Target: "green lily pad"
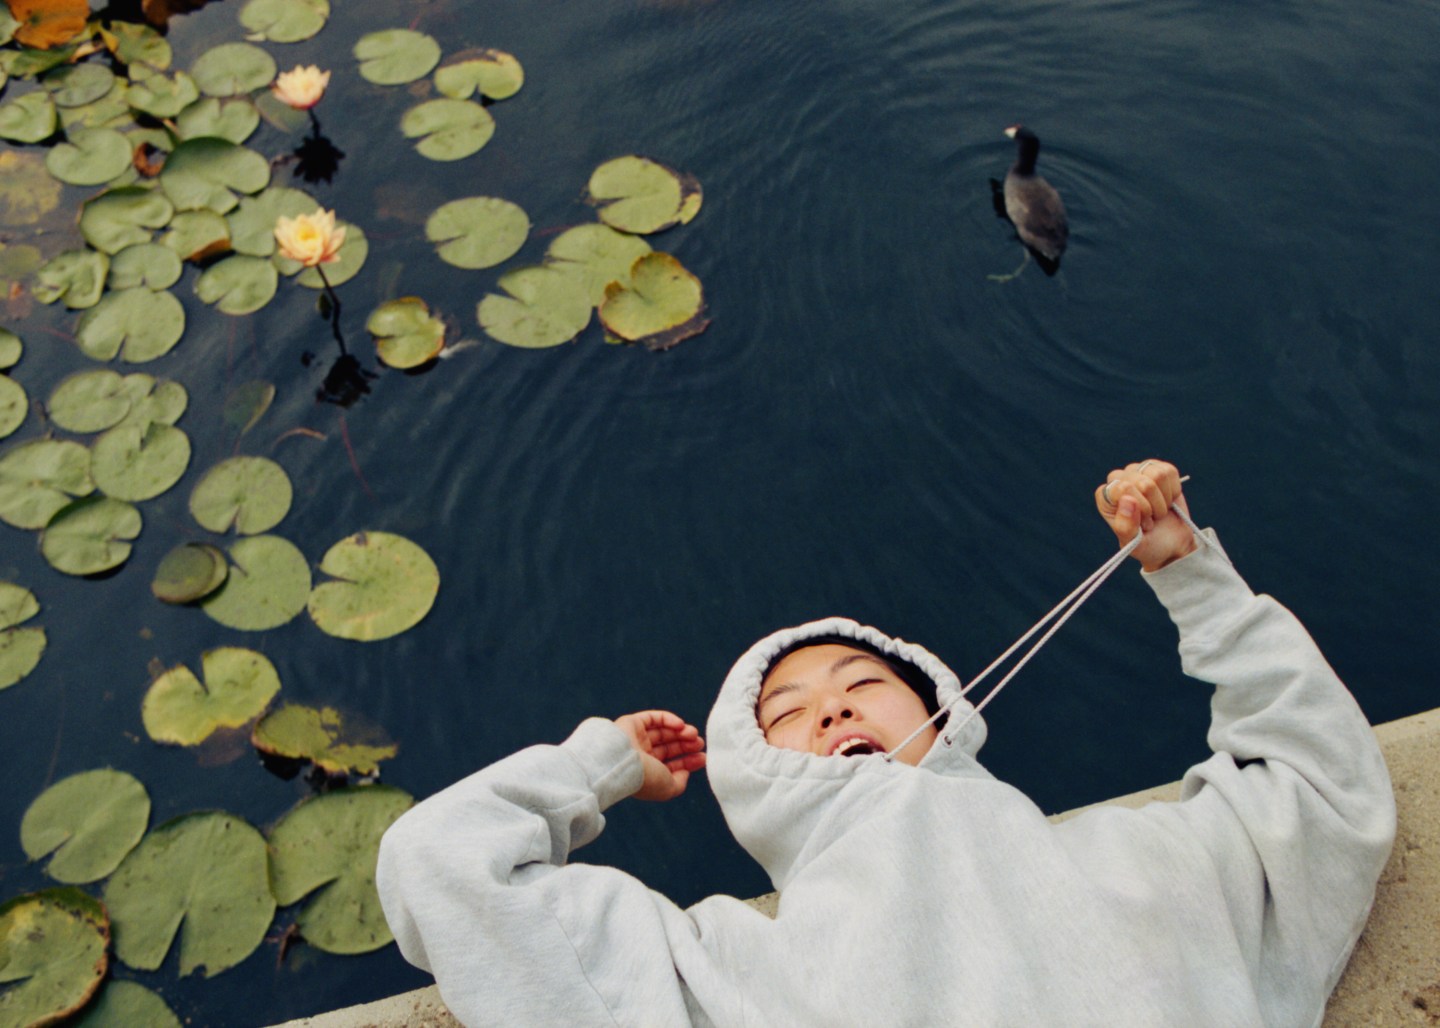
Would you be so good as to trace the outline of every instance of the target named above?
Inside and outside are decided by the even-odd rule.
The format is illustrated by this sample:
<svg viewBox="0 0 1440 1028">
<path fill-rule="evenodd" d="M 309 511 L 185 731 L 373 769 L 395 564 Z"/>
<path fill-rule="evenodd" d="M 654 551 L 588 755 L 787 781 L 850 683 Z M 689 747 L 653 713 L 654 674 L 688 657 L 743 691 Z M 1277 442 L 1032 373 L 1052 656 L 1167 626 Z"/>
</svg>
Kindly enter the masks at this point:
<svg viewBox="0 0 1440 1028">
<path fill-rule="evenodd" d="M 18 363 L 23 353 L 23 344 L 20 337 L 8 329 L 0 328 L 0 370 L 11 368 Z"/>
<path fill-rule="evenodd" d="M 41 553 L 54 568 L 62 573 L 79 576 L 98 574 L 119 566 L 127 560 L 132 550 L 131 542 L 139 535 L 143 524 L 140 512 L 130 504 L 113 498 L 92 496 L 77 500 L 60 509 L 50 520 L 42 533 L 40 543 Z"/>
<path fill-rule="evenodd" d="M 127 80 L 119 79 L 111 90 L 100 99 L 78 107 L 60 107 L 57 112 L 62 126 L 67 133 L 76 128 L 112 128 L 129 135 L 134 122 L 134 114 L 129 103 L 130 86 Z"/>
<path fill-rule="evenodd" d="M 360 64 L 359 73 L 368 81 L 378 85 L 395 85 L 407 83 L 426 76 L 439 63 L 442 49 L 432 37 L 416 31 L 404 29 L 391 29 L 366 34 L 356 44 L 352 52 Z"/>
<path fill-rule="evenodd" d="M 324 265 L 324 276 L 332 286 L 342 284 L 358 274 L 368 256 L 368 239 L 359 226 L 343 221 L 338 221 L 336 226 L 345 228 L 346 234 L 335 261 Z M 303 270 L 295 278 L 296 284 L 313 289 L 324 289 L 324 284 L 319 269 L 311 267 Z M 284 274 L 291 274 L 301 266 L 277 254 L 274 258 L 278 269 Z"/>
<path fill-rule="evenodd" d="M 312 761 L 317 768 L 331 775 L 355 774 L 373 776 L 379 772 L 379 761 L 394 758 L 397 746 L 367 739 L 351 740 L 341 715 L 331 707 L 318 709 L 287 703 L 259 720 L 252 732 L 252 742 L 261 753 L 292 760 Z"/>
<path fill-rule="evenodd" d="M 599 317 L 608 333 L 623 340 L 642 343 L 652 350 L 667 349 L 703 331 L 709 322 L 703 317 L 705 306 L 700 282 L 671 255 L 657 252 L 639 258 L 632 267 L 630 284 L 613 283 L 607 288 L 605 298 L 599 308 Z"/>
<path fill-rule="evenodd" d="M 330 14 L 329 0 L 249 0 L 241 10 L 239 16 L 240 22 L 252 34 L 246 38 L 256 41 L 265 40 L 278 43 L 291 43 L 311 38 L 323 28 Z"/>
<path fill-rule="evenodd" d="M 251 430 L 273 403 L 276 395 L 276 387 L 270 382 L 257 380 L 244 383 L 234 389 L 225 399 L 222 416 L 227 425 L 238 430 L 238 434 L 242 436 Z"/>
<path fill-rule="evenodd" d="M 45 649 L 47 640 L 44 629 L 36 627 L 18 627 L 39 613 L 39 603 L 30 591 L 14 583 L 0 582 L 0 689 L 8 688 L 26 677 L 37 665 Z"/>
<path fill-rule="evenodd" d="M 280 689 L 281 683 L 273 664 L 259 652 L 237 647 L 222 647 L 205 652 L 202 657 L 203 684 L 188 667 L 181 665 L 164 672 L 149 687 L 142 703 L 142 718 L 147 732 L 154 741 L 185 746 L 198 745 L 218 729 L 239 727 L 260 716 Z"/>
<path fill-rule="evenodd" d="M 0 984 L 20 983 L 0 993 L 0 1023 L 8 1026 L 52 1024 L 82 1008 L 99 989 L 108 968 L 109 921 L 102 905 L 79 889 L 65 886 L 20 896 L 0 906 Z"/>
<path fill-rule="evenodd" d="M 55 133 L 59 127 L 56 106 L 50 94 L 38 91 L 24 94 L 12 100 L 0 105 L 0 138 L 22 143 L 35 143 L 43 141 Z"/>
<path fill-rule="evenodd" d="M 151 583 L 151 591 L 160 601 L 175 604 L 192 603 L 212 593 L 222 585 L 228 575 L 228 563 L 223 553 L 215 547 L 204 543 L 184 543 L 172 549 L 162 560 Z"/>
<path fill-rule="evenodd" d="M 102 28 L 100 34 L 106 45 L 121 63 L 126 65 L 141 64 L 158 69 L 168 68 L 172 60 L 171 47 L 164 37 L 152 27 L 142 24 L 119 21 L 112 21 L 108 28 Z"/>
<path fill-rule="evenodd" d="M 183 260 L 203 261 L 232 249 L 231 228 L 225 217 L 210 210 L 195 210 L 178 213 L 172 220 L 170 229 L 162 239 L 162 244 Z"/>
<path fill-rule="evenodd" d="M 278 273 L 272 262 L 262 257 L 237 255 L 226 258 L 207 268 L 197 280 L 195 286 L 196 295 L 203 301 L 213 305 L 222 312 L 233 315 L 245 315 L 263 308 L 274 296 L 278 287 Z"/>
<path fill-rule="evenodd" d="M 439 161 L 455 161 L 469 156 L 483 148 L 493 135 L 495 128 L 494 119 L 483 106 L 472 101 L 440 98 L 423 102 L 407 111 L 401 121 L 401 131 L 407 138 L 418 139 L 415 148 L 422 156 Z"/>
<path fill-rule="evenodd" d="M 11 378 L 0 376 L 0 440 L 12 434 L 23 424 L 28 412 L 29 400 L 22 386 Z"/>
<path fill-rule="evenodd" d="M 82 317 L 77 329 L 77 341 L 82 351 L 96 360 L 108 361 L 118 356 L 129 363 L 145 363 L 165 355 L 178 343 L 184 332 L 185 316 L 180 302 L 169 292 L 155 292 L 143 287 L 133 287 L 108 294 Z"/>
<path fill-rule="evenodd" d="M 435 358 L 444 346 L 445 324 L 441 319 L 431 314 L 424 301 L 416 297 L 403 297 L 383 303 L 367 319 L 366 328 L 376 339 L 377 354 L 380 360 L 389 366 L 401 369 L 418 367 Z"/>
<path fill-rule="evenodd" d="M 110 369 L 94 369 L 73 373 L 61 381 L 51 393 L 47 406 L 50 418 L 57 426 L 67 431 L 79 433 L 99 432 L 119 424 L 130 411 L 132 398 L 121 375 Z"/>
<path fill-rule="evenodd" d="M 238 204 L 236 193 L 256 194 L 270 182 L 270 164 L 264 157 L 254 151 L 222 139 L 203 137 L 184 141 L 171 153 L 160 176 L 161 186 L 179 211 L 209 209 L 219 214 L 226 214 Z"/>
<path fill-rule="evenodd" d="M 196 80 L 183 71 L 176 71 L 169 75 L 158 71 L 142 75 L 137 70 L 143 66 L 137 66 L 131 68 L 130 86 L 126 94 L 126 102 L 130 108 L 158 119 L 174 118 L 201 97 L 200 90 Z"/>
<path fill-rule="evenodd" d="M 0 520 L 21 529 L 42 529 L 56 513 L 70 503 L 72 497 L 86 496 L 95 489 L 89 474 L 90 453 L 86 447 L 68 440 L 39 439 L 18 445 L 0 456 Z"/>
<path fill-rule="evenodd" d="M 140 372 L 124 376 L 123 383 L 131 401 L 131 406 L 122 423 L 146 426 L 152 423 L 175 425 L 188 407 L 188 394 L 181 384 L 172 380 L 157 380 Z"/>
<path fill-rule="evenodd" d="M 319 205 L 315 199 L 301 190 L 280 186 L 272 186 L 255 196 L 242 198 L 237 208 L 227 215 L 231 244 L 237 253 L 255 257 L 271 257 L 277 249 L 274 231 L 276 223 L 280 217 L 292 218 L 313 213 Z"/>
<path fill-rule="evenodd" d="M 519 91 L 525 81 L 522 65 L 512 54 L 489 48 L 458 55 L 456 59 L 436 69 L 434 78 L 437 90 L 443 95 L 455 99 L 466 99 L 477 92 L 493 100 L 507 99 Z"/>
<path fill-rule="evenodd" d="M 59 181 L 78 186 L 91 186 L 103 184 L 131 169 L 132 148 L 125 136 L 116 130 L 108 128 L 76 128 L 68 132 L 66 141 L 55 145 L 46 156 L 46 167 Z"/>
<path fill-rule="evenodd" d="M 699 210 L 701 193 L 698 182 L 691 176 L 681 174 L 657 162 L 638 156 L 626 156 L 607 161 L 593 172 L 588 187 L 588 199 L 599 207 L 597 214 L 603 222 L 626 232 L 648 234 L 691 220 Z"/>
<path fill-rule="evenodd" d="M 430 556 L 420 547 L 404 537 L 384 532 L 359 532 L 334 544 L 323 557 L 319 570 L 337 580 L 319 584 L 310 595 L 308 606 L 312 619 L 326 634 L 358 641 L 371 641 L 388 638 L 414 626 L 430 611 L 439 588 L 439 572 Z"/>
<path fill-rule="evenodd" d="M 174 213 L 174 207 L 166 197 L 158 191 L 136 186 L 128 186 L 110 190 L 84 203 L 80 217 L 80 230 L 87 242 L 97 250 L 112 255 L 129 246 L 150 242 L 153 231 L 167 225 Z"/>
<path fill-rule="evenodd" d="M 211 977 L 242 961 L 261 944 L 276 906 L 268 882 L 268 859 L 263 836 L 244 820 L 222 812 L 202 812 L 177 818 L 152 830 L 122 863 L 106 885 L 103 896 L 115 928 L 115 954 L 129 966 L 144 970 L 158 970 L 178 933 L 181 977 L 199 970 Z"/>
<path fill-rule="evenodd" d="M 72 1028 L 111 1028 L 115 1026 L 144 1026 L 148 1028 L 182 1028 L 181 1021 L 158 994 L 133 981 L 113 978 L 104 987 L 94 1001 L 85 1007 L 77 1019 L 69 1023 Z"/>
<path fill-rule="evenodd" d="M 531 266 L 512 270 L 500 276 L 497 284 L 510 295 L 488 294 L 477 305 L 477 318 L 485 332 L 502 343 L 523 348 L 539 348 L 559 345 L 575 338 L 589 323 L 592 309 L 583 279 L 549 267 Z"/>
<path fill-rule="evenodd" d="M 31 805 L 20 822 L 21 844 L 28 858 L 35 862 L 51 854 L 46 873 L 61 883 L 80 884 L 98 881 L 113 872 L 144 835 L 149 820 L 151 803 L 144 786 L 130 774 L 111 769 L 97 769 L 68 776 L 44 791 Z"/>
<path fill-rule="evenodd" d="M 259 125 L 260 115 L 254 104 L 248 99 L 239 97 L 224 99 L 206 97 L 195 102 L 181 111 L 176 120 L 177 135 L 182 140 L 204 137 L 219 137 L 237 145 L 243 144 Z"/>
<path fill-rule="evenodd" d="M 305 940 L 322 951 L 341 954 L 359 954 L 379 949 L 394 939 L 379 903 L 374 879 L 381 836 L 415 801 L 408 793 L 386 786 L 354 786 L 305 799 L 282 818 L 269 835 L 272 883 L 278 904 L 286 907 L 319 890 L 295 920 Z"/>
<path fill-rule="evenodd" d="M 285 624 L 305 609 L 311 586 L 310 568 L 303 555 L 291 542 L 273 535 L 257 535 L 237 540 L 230 549 L 231 568 L 225 585 L 202 602 L 202 608 L 212 619 L 228 627 L 244 631 L 263 631 Z"/>
<path fill-rule="evenodd" d="M 219 45 L 205 52 L 193 64 L 192 73 L 201 91 L 212 97 L 228 97 L 249 93 L 268 86 L 274 79 L 278 70 L 275 61 L 264 49 L 249 43 L 238 42 Z"/>
<path fill-rule="evenodd" d="M 108 257 L 104 254 L 89 250 L 72 250 L 59 254 L 37 272 L 31 292 L 43 303 L 51 303 L 62 299 L 70 309 L 92 308 L 97 304 L 103 292 L 109 265 Z"/>
<path fill-rule="evenodd" d="M 45 73 L 41 81 L 59 107 L 79 107 L 101 99 L 115 86 L 116 78 L 113 72 L 103 65 L 91 63 L 58 66 Z"/>
<path fill-rule="evenodd" d="M 163 494 L 179 481 L 189 464 L 191 447 L 188 436 L 180 429 L 161 423 L 140 424 L 126 422 L 105 432 L 92 445 L 91 474 L 97 487 L 111 498 L 132 502 L 144 501 Z"/>
<path fill-rule="evenodd" d="M 446 203 L 430 216 L 426 224 L 426 237 L 438 245 L 437 252 L 441 259 L 457 267 L 468 269 L 483 269 L 501 264 L 520 250 L 529 234 L 531 224 L 524 210 L 510 201 L 493 197 L 471 197 Z"/>
<path fill-rule="evenodd" d="M 37 77 L 50 69 L 70 62 L 76 51 L 75 45 L 48 49 L 38 49 L 25 46 L 18 50 L 0 53 L 0 67 L 4 67 L 11 78 L 30 78 Z"/>
<path fill-rule="evenodd" d="M 233 529 L 241 535 L 255 535 L 266 532 L 280 523 L 290 508 L 293 492 L 290 480 L 281 466 L 266 457 L 240 456 L 227 459 L 208 470 L 192 491 L 189 503 L 191 513 L 202 527 L 222 535 Z"/>
<path fill-rule="evenodd" d="M 631 269 L 637 259 L 651 252 L 651 246 L 641 237 L 621 232 L 602 224 L 585 224 L 571 228 L 555 238 L 547 249 L 546 265 L 583 279 L 589 303 L 596 307 L 603 301 L 606 287 L 612 281 L 628 282 Z"/>
<path fill-rule="evenodd" d="M 143 286 L 153 291 L 168 289 L 180 279 L 183 269 L 181 258 L 175 251 L 161 243 L 148 242 L 129 246 L 115 254 L 111 261 L 108 283 L 111 289 L 118 290 Z"/>
</svg>

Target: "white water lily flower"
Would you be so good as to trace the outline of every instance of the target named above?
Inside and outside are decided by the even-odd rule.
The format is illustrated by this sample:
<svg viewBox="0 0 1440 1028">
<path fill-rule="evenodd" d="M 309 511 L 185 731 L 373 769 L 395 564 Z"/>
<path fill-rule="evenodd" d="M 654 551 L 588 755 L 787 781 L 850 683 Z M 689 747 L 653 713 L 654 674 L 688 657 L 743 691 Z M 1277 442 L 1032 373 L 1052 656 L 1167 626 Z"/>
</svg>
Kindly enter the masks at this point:
<svg viewBox="0 0 1440 1028">
<path fill-rule="evenodd" d="M 279 74 L 272 86 L 272 92 L 280 101 L 297 110 L 307 110 L 315 106 L 323 96 L 331 76 L 329 71 L 322 71 L 316 66 L 297 66 L 290 71 Z"/>
<path fill-rule="evenodd" d="M 280 217 L 275 224 L 274 235 L 282 255 L 307 267 L 313 267 L 336 260 L 346 234 L 345 228 L 336 226 L 334 212 L 319 208 L 312 214 L 300 214 L 294 218 Z"/>
</svg>

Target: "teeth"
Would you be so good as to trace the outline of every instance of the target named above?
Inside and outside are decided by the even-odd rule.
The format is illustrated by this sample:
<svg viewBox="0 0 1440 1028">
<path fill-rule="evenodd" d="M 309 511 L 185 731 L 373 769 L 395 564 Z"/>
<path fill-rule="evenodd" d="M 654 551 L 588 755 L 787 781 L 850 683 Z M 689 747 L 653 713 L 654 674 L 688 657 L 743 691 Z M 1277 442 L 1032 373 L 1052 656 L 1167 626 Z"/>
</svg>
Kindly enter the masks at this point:
<svg viewBox="0 0 1440 1028">
<path fill-rule="evenodd" d="M 878 752 L 879 748 L 865 739 L 857 737 L 843 741 L 835 750 L 836 755 L 848 755 L 858 749 L 862 749 L 869 753 Z"/>
</svg>

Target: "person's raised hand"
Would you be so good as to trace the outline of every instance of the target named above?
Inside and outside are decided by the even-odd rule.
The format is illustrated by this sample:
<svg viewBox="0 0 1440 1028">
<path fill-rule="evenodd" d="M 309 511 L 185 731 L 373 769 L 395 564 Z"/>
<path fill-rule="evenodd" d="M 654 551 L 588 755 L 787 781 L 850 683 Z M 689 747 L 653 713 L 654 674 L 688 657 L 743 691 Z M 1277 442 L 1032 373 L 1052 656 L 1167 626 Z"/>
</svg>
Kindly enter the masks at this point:
<svg viewBox="0 0 1440 1028">
<path fill-rule="evenodd" d="M 1189 527 L 1170 507 L 1177 505 L 1188 514 L 1188 507 L 1181 491 L 1181 476 L 1174 465 L 1157 459 L 1147 459 L 1109 472 L 1106 483 L 1094 491 L 1097 508 L 1122 545 L 1134 538 L 1137 528 L 1144 531 L 1144 539 L 1132 554 L 1146 571 L 1155 571 L 1194 551 L 1197 543 Z"/>
<path fill-rule="evenodd" d="M 625 732 L 641 759 L 645 777 L 640 788 L 634 795 L 639 799 L 662 801 L 675 798 L 685 791 L 691 772 L 705 767 L 704 743 L 697 728 L 670 711 L 649 710 L 625 715 L 615 719 L 614 723 Z"/>
</svg>

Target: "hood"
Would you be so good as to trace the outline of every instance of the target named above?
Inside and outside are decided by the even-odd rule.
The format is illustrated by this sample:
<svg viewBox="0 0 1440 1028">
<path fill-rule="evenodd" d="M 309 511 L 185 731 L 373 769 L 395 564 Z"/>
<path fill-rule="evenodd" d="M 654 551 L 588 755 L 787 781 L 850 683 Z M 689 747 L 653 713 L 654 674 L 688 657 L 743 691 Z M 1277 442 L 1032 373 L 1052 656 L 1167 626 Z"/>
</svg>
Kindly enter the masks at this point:
<svg viewBox="0 0 1440 1028">
<path fill-rule="evenodd" d="M 735 663 L 722 686 L 707 723 L 707 777 L 735 838 L 765 869 L 779 890 L 801 865 L 805 848 L 825 821 L 845 807 L 846 794 L 859 779 L 869 786 L 879 777 L 921 774 L 991 778 L 974 758 L 985 740 L 986 729 L 981 717 L 971 717 L 955 739 L 944 730 L 917 767 L 885 760 L 882 756 L 827 757 L 774 747 L 767 743 L 756 719 L 755 709 L 763 677 L 778 653 L 806 639 L 827 636 L 853 638 L 913 664 L 933 682 L 941 706 L 958 696 L 961 686 L 957 676 L 930 651 L 849 619 L 829 618 L 778 631 L 757 642 Z M 960 725 L 974 709 L 963 699 L 950 712 L 948 725 Z"/>
</svg>

